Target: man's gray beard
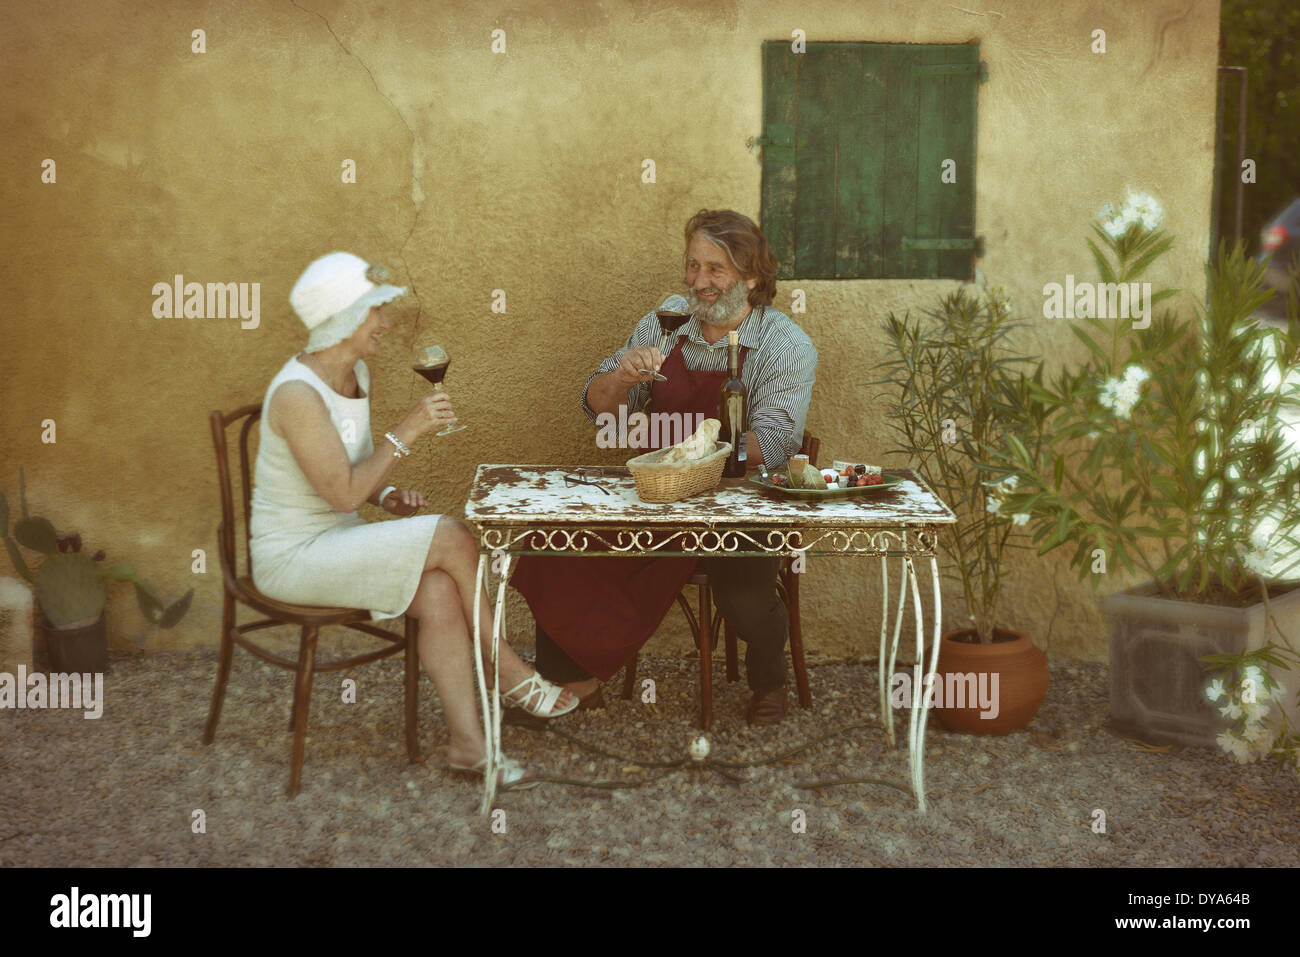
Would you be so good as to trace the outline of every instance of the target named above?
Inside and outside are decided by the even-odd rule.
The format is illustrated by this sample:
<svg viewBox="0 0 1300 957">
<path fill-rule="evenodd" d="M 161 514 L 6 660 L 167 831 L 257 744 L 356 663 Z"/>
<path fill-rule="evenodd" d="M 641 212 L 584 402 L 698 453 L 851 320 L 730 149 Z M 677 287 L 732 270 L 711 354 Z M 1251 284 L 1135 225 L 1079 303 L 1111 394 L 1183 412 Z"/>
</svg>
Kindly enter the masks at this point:
<svg viewBox="0 0 1300 957">
<path fill-rule="evenodd" d="M 729 289 L 721 294 L 712 305 L 705 305 L 692 287 L 688 300 L 688 312 L 692 312 L 700 322 L 712 325 L 725 325 L 748 306 L 748 288 L 744 280 L 740 279 Z"/>
</svg>

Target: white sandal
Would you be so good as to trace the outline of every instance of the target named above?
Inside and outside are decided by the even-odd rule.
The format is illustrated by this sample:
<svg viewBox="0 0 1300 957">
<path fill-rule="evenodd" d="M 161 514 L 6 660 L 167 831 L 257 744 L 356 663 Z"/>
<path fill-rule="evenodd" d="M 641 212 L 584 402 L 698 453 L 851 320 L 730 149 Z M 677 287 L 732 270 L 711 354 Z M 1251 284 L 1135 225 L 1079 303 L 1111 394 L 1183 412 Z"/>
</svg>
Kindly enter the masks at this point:
<svg viewBox="0 0 1300 957">
<path fill-rule="evenodd" d="M 540 782 L 527 776 L 529 772 L 515 760 L 502 755 L 498 771 L 498 789 L 502 791 L 511 790 L 524 790 L 537 786 Z M 486 758 L 483 758 L 472 767 L 455 765 L 449 762 L 447 766 L 452 772 L 482 778 L 486 769 Z"/>
<path fill-rule="evenodd" d="M 538 718 L 554 718 L 568 713 L 576 709 L 579 704 L 576 694 L 572 703 L 556 711 L 556 703 L 566 689 L 543 678 L 535 671 L 531 676 L 503 694 L 504 701 Z M 527 704 L 539 694 L 542 698 L 535 706 Z"/>
</svg>

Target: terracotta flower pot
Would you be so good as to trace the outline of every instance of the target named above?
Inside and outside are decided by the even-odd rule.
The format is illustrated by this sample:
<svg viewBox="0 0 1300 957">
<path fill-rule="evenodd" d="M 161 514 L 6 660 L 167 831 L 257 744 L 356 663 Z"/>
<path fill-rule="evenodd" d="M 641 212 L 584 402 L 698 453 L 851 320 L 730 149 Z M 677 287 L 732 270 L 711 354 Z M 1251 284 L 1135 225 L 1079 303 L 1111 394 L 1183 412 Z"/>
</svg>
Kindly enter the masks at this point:
<svg viewBox="0 0 1300 957">
<path fill-rule="evenodd" d="M 55 628 L 42 613 L 38 617 L 40 631 L 45 641 L 50 671 L 54 673 L 101 673 L 106 670 L 107 658 L 106 614 L 102 612 L 97 620 L 79 627 Z"/>
<path fill-rule="evenodd" d="M 993 643 L 979 643 L 973 629 L 948 632 L 942 636 L 937 668 L 934 716 L 948 730 L 961 733 L 1004 734 L 1025 728 L 1034 718 L 1047 692 L 1050 678 L 1047 657 L 1026 636 L 1009 630 L 995 629 Z M 974 675 L 974 680 L 959 677 Z"/>
</svg>

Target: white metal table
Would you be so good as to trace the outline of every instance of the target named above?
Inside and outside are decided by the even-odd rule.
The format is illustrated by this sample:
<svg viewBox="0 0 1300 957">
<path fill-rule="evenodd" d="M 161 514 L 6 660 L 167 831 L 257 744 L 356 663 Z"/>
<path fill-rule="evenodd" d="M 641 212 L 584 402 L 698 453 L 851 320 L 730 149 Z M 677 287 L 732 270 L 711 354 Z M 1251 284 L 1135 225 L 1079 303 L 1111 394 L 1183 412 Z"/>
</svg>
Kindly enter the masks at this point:
<svg viewBox="0 0 1300 957">
<path fill-rule="evenodd" d="M 751 557 L 758 555 L 855 555 L 881 558 L 882 588 L 879 682 L 883 726 L 891 747 L 896 743 L 888 684 L 895 665 L 904 609 L 910 587 L 916 623 L 916 655 L 908 736 L 911 785 L 921 814 L 926 810 L 923 774 L 924 735 L 928 709 L 923 703 L 921 663 L 926 661 L 922 605 L 914 559 L 929 559 L 933 597 L 933 638 L 926 676 L 936 672 L 942 614 L 936 545 L 940 525 L 955 523 L 955 515 L 913 470 L 884 470 L 904 480 L 892 489 L 837 500 L 814 502 L 778 497 L 746 481 L 725 480 L 720 488 L 669 504 L 647 504 L 638 498 L 633 480 L 619 469 L 605 469 L 606 477 L 597 480 L 609 494 L 588 485 L 567 485 L 564 478 L 576 469 L 541 465 L 479 465 L 466 507 L 465 520 L 478 529 L 480 554 L 475 588 L 482 589 L 489 566 L 499 575 L 492 626 L 492 689 L 497 688 L 498 647 L 505 630 L 505 590 L 513 557 L 521 555 Z M 488 814 L 495 796 L 501 746 L 500 693 L 489 694 L 481 654 L 474 654 L 487 744 L 487 766 L 481 814 Z M 889 560 L 900 558 L 899 603 L 889 646 Z M 475 601 L 475 649 L 481 638 L 480 603 Z"/>
</svg>

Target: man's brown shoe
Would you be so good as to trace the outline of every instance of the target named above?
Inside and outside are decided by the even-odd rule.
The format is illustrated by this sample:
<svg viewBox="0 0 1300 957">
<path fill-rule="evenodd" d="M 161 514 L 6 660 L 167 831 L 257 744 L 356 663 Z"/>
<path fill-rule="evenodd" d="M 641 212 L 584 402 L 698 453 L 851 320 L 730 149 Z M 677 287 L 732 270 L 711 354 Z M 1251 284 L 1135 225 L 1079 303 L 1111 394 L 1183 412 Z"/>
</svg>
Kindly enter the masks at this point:
<svg viewBox="0 0 1300 957">
<path fill-rule="evenodd" d="M 787 702 L 787 687 L 783 686 L 770 691 L 753 693 L 746 711 L 746 717 L 749 724 L 754 725 L 780 724 L 786 716 Z"/>
</svg>

